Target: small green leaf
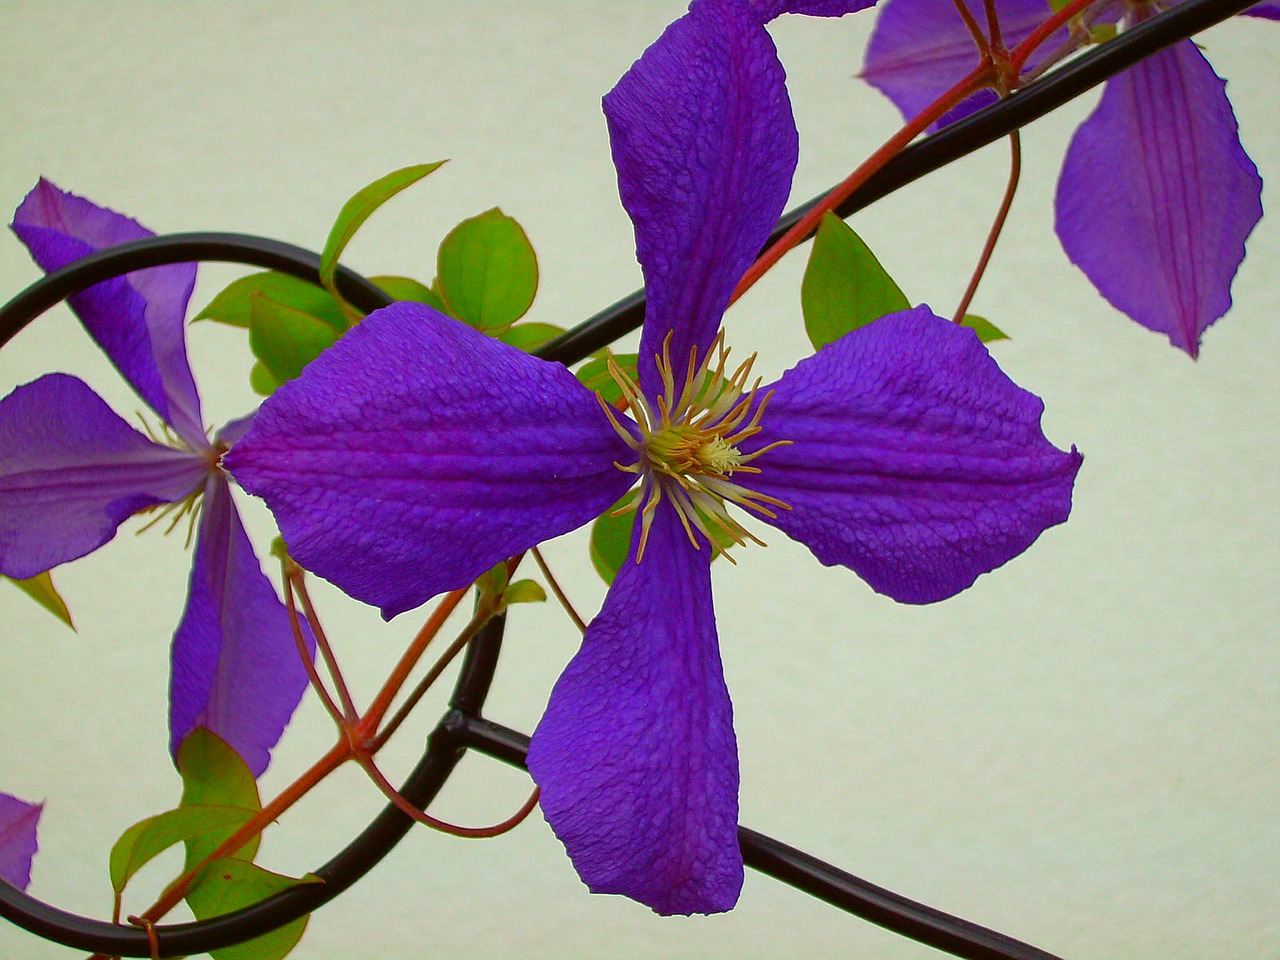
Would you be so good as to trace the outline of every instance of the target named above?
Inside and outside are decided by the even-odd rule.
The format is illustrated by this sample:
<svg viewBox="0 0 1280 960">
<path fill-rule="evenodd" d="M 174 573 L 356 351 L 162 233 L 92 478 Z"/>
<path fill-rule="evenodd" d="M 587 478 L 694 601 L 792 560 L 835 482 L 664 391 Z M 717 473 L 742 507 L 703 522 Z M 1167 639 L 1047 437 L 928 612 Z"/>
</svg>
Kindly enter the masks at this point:
<svg viewBox="0 0 1280 960">
<path fill-rule="evenodd" d="M 806 330 L 815 348 L 819 348 L 884 315 L 909 308 L 907 298 L 858 235 L 836 215 L 828 213 L 822 218 L 802 283 L 801 300 Z"/>
<path fill-rule="evenodd" d="M 614 517 L 613 513 L 635 496 L 630 494 L 617 502 L 593 522 L 589 548 L 590 558 L 597 572 L 607 584 L 611 584 L 627 558 L 635 517 L 634 510 Z"/>
<path fill-rule="evenodd" d="M 480 576 L 476 581 L 479 603 L 493 609 L 501 606 L 509 581 L 509 576 L 506 561 L 501 561 Z"/>
<path fill-rule="evenodd" d="M 261 361 L 256 361 L 251 369 L 249 377 L 251 388 L 257 393 L 263 396 L 270 396 L 281 384 Z"/>
<path fill-rule="evenodd" d="M 72 629 L 75 629 L 67 606 L 54 586 L 50 573 L 46 571 L 31 578 L 24 579 L 4 578 L 9 580 L 44 608 Z"/>
<path fill-rule="evenodd" d="M 547 594 L 541 585 L 530 579 L 523 579 L 511 583 L 503 593 L 503 604 L 507 606 L 518 603 L 545 602 L 547 598 Z"/>
<path fill-rule="evenodd" d="M 278 303 L 260 294 L 250 297 L 250 347 L 274 380 L 283 383 L 298 376 L 304 367 L 339 338 L 339 333 L 313 316 Z"/>
<path fill-rule="evenodd" d="M 319 275 L 324 286 L 335 293 L 334 278 L 340 256 L 357 231 L 374 212 L 390 198 L 429 175 L 441 166 L 445 161 L 414 165 L 389 173 L 363 188 L 344 204 L 328 236 L 321 258 Z"/>
<path fill-rule="evenodd" d="M 1005 339 L 1009 339 L 1008 335 L 984 318 L 967 313 L 961 320 L 961 326 L 972 329 L 976 332 L 981 342 L 986 343 Z"/>
<path fill-rule="evenodd" d="M 224 837 L 250 819 L 255 812 L 244 808 L 224 806 L 188 806 L 175 809 L 143 820 L 128 828 L 115 843 L 110 853 L 109 868 L 113 890 L 119 896 L 129 881 L 142 867 L 171 846 L 217 830 Z"/>
<path fill-rule="evenodd" d="M 601 354 L 592 357 L 574 373 L 580 382 L 590 390 L 599 393 L 606 403 L 615 404 L 622 396 L 622 391 L 609 372 L 606 355 Z M 637 366 L 639 354 L 629 353 L 611 355 L 619 369 L 634 381 L 638 380 Z"/>
<path fill-rule="evenodd" d="M 538 284 L 538 269 L 535 253 L 522 227 L 513 219 L 494 208 L 458 224 L 443 240 L 438 251 L 436 286 L 450 315 L 480 330 L 496 330 L 510 325 L 523 316 L 533 302 Z"/>
<path fill-rule="evenodd" d="M 527 322 L 508 327 L 496 333 L 496 338 L 527 353 L 532 351 L 565 332 L 563 328 L 551 324 L 536 322 Z"/>
<path fill-rule="evenodd" d="M 234 859 L 221 859 L 209 863 L 185 898 L 197 919 L 202 920 L 228 913 L 256 903 L 278 892 L 303 883 L 322 882 L 312 875 L 299 879 L 277 874 L 251 863 Z M 308 917 L 304 916 L 284 926 L 244 943 L 211 951 L 210 956 L 216 960 L 279 960 L 287 955 L 299 941 L 306 927 Z"/>
<path fill-rule="evenodd" d="M 249 768 L 231 746 L 203 726 L 189 734 L 180 745 L 177 757 L 177 765 L 184 784 L 180 807 L 220 806 L 240 808 L 255 814 L 262 809 L 257 784 Z M 190 869 L 206 857 L 235 832 L 234 827 L 220 831 L 215 831 L 187 840 L 186 869 Z M 257 852 L 260 838 L 255 836 L 233 856 L 238 859 L 251 861 Z"/>
<path fill-rule="evenodd" d="M 395 276 L 379 276 L 369 278 L 376 285 L 396 301 L 412 301 L 426 304 L 441 312 L 445 312 L 444 304 L 440 297 L 429 287 L 411 278 Z"/>
<path fill-rule="evenodd" d="M 209 320 L 249 329 L 251 320 L 251 300 L 256 295 L 264 296 L 276 303 L 310 315 L 338 332 L 345 331 L 349 326 L 339 303 L 327 290 L 293 276 L 276 272 L 261 272 L 238 279 L 222 290 L 192 321 Z"/>
</svg>

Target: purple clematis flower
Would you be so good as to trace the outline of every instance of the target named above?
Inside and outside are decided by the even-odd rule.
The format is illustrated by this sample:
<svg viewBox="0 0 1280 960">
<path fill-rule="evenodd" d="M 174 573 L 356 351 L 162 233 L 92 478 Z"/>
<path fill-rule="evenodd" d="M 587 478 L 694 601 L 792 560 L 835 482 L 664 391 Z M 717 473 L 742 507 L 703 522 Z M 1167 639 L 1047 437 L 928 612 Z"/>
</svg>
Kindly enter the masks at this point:
<svg viewBox="0 0 1280 960">
<path fill-rule="evenodd" d="M 0 791 L 0 879 L 24 891 L 29 884 L 32 860 L 37 850 L 37 827 L 43 805 L 29 803 Z"/>
<path fill-rule="evenodd" d="M 617 373 L 636 420 L 610 410 L 562 367 L 521 353 L 419 304 L 399 304 L 372 314 L 269 400 L 225 462 L 244 488 L 267 499 L 297 560 L 390 616 L 469 582 L 500 560 L 590 521 L 639 480 L 631 552 L 554 691 L 527 754 L 545 814 L 591 891 L 625 894 L 666 915 L 723 911 L 734 905 L 744 876 L 737 836 L 738 769 L 730 703 L 721 668 L 710 586 L 711 533 L 754 539 L 725 509 L 735 502 L 807 545 L 823 563 L 849 566 L 880 592 L 916 604 L 949 597 L 1030 545 L 1044 528 L 1066 520 L 1079 454 L 1057 450 L 1040 432 L 1041 402 L 1004 376 L 974 335 L 921 307 L 886 317 L 822 349 L 766 388 L 750 384 L 750 363 L 729 370 L 716 333 L 732 291 L 783 209 L 797 157 L 797 138 L 780 63 L 764 26 L 768 11 L 732 0 L 696 0 L 628 72 L 604 101 L 623 204 L 633 220 L 648 300 L 637 384 Z"/>
<path fill-rule="evenodd" d="M 1245 254 L 1245 241 L 1261 216 L 1261 179 L 1239 140 L 1237 124 L 1222 81 L 1192 41 L 1186 39 L 1108 80 L 1097 108 L 1076 131 L 1065 159 L 1056 196 L 1056 228 L 1066 253 L 1115 307 L 1151 330 L 1165 334 L 1174 345 L 1196 358 L 1202 333 L 1231 307 L 1230 284 Z M 950 0 L 889 0 L 882 7 L 867 53 L 863 77 L 885 93 L 906 116 L 913 116 L 972 68 L 978 54 Z M 1045 0 L 995 0 L 1005 40 L 1009 47 L 1026 37 L 1050 12 Z M 1114 3 L 1098 0 L 1097 19 L 1114 21 L 1123 12 L 1122 26 L 1147 18 L 1170 3 Z M 986 91 L 945 116 L 948 123 L 990 102 L 995 95 Z M 1272 0 L 1245 11 L 1249 15 L 1280 20 L 1280 4 Z M 1043 56 L 1068 40 L 1065 28 L 1041 48 Z"/>
<path fill-rule="evenodd" d="M 233 422 L 209 440 L 202 425 L 200 402 L 186 355 L 183 320 L 195 279 L 194 263 L 149 269 L 101 283 L 71 298 L 71 305 L 89 333 L 165 425 L 163 443 L 142 435 L 117 415 L 82 380 L 63 374 L 49 374 L 18 388 L 0 402 L 0 573 L 22 579 L 91 552 L 111 539 L 122 522 L 139 512 L 162 506 L 201 511 L 187 605 L 172 646 L 170 751 L 197 727 L 204 726 L 225 739 L 259 775 L 308 683 L 282 604 L 261 570 L 233 502 L 219 458 L 247 426 L 247 420 Z M 51 272 L 93 251 L 154 235 L 129 219 L 41 180 L 16 211 L 13 228 L 43 269 Z"/>
</svg>

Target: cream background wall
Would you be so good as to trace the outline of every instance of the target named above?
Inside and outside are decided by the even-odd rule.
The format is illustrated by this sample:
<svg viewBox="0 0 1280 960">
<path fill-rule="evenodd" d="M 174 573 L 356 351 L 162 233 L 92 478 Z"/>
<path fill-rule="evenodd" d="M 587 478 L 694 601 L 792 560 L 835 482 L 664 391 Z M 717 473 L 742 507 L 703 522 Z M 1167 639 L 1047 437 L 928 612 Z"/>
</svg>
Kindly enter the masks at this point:
<svg viewBox="0 0 1280 960">
<path fill-rule="evenodd" d="M 719 625 L 742 749 L 742 821 L 884 885 L 1073 958 L 1268 957 L 1280 938 L 1277 619 L 1280 329 L 1280 229 L 1269 219 L 1253 235 L 1229 316 L 1208 332 L 1198 364 L 1112 311 L 1059 251 L 1049 215 L 1057 163 L 1094 94 L 1027 130 L 1024 188 L 975 308 L 1013 336 L 992 350 L 1017 382 L 1045 397 L 1047 435 L 1086 452 L 1072 521 L 956 599 L 924 609 L 897 606 L 777 535 L 715 571 Z M 523 222 L 539 252 L 544 281 L 531 318 L 570 325 L 640 285 L 628 223 L 618 203 L 598 99 L 684 5 L 674 2 L 121 2 L 0 3 L 0 205 L 11 210 L 40 175 L 164 231 L 243 230 L 318 248 L 343 199 L 395 166 L 449 157 L 451 164 L 377 214 L 347 255 L 356 269 L 431 277 L 435 244 L 456 221 L 497 204 Z M 108 916 L 107 850 L 124 826 L 176 803 L 178 786 L 165 750 L 166 647 L 181 610 L 188 561 L 179 538 L 126 530 L 109 547 L 56 572 L 80 628 L 74 635 L 0 583 L 0 789 L 47 802 L 32 892 L 69 909 Z M 589 896 L 537 815 L 508 837 L 475 843 L 416 831 L 361 885 L 319 913 L 295 956 L 308 960 L 406 957 L 928 958 L 936 955 L 753 874 L 732 915 L 663 920 L 626 901 Z M 861 214 L 853 221 L 912 297 L 948 313 L 962 289 L 1003 183 L 1004 148 L 998 145 Z M 895 128 L 896 112 L 854 75 L 872 15 L 835 22 L 786 17 L 772 28 L 787 66 L 803 143 L 796 201 L 839 179 Z M 1275 24 L 1241 18 L 1200 38 L 1233 94 L 1246 145 L 1265 176 L 1280 175 Z M 516 611 L 489 715 L 529 731 L 575 641 L 573 627 L 551 606 Z M 267 836 L 261 862 L 287 872 L 322 863 L 381 806 L 359 776 L 338 775 Z M 56 368 L 86 377 L 122 412 L 140 406 L 65 312 L 53 312 L 0 353 L 0 391 Z M 797 299 L 803 256 L 792 256 L 729 315 L 729 341 L 775 375 L 806 352 Z M 329 590 L 321 607 L 359 695 L 368 697 L 417 623 L 411 613 L 388 625 Z M 201 324 L 189 340 L 209 418 L 219 422 L 252 406 L 244 334 Z M 441 816 L 477 824 L 503 818 L 524 799 L 525 776 L 471 757 L 437 806 Z M 330 743 L 331 728 L 310 698 L 281 744 L 263 790 L 278 790 Z M 604 592 L 585 561 L 585 539 L 571 535 L 546 548 L 574 601 L 591 612 Z M 0 240 L 0 297 L 14 294 L 38 275 L 15 239 Z M 42 960 L 76 955 L 0 924 L 0 957 Z M 388 754 L 389 771 L 406 771 L 441 701 Z M 237 273 L 219 266 L 202 271 L 198 305 Z M 245 509 L 261 546 L 271 538 L 270 517 L 255 503 Z M 169 859 L 140 877 L 134 908 L 173 865 Z"/>
</svg>

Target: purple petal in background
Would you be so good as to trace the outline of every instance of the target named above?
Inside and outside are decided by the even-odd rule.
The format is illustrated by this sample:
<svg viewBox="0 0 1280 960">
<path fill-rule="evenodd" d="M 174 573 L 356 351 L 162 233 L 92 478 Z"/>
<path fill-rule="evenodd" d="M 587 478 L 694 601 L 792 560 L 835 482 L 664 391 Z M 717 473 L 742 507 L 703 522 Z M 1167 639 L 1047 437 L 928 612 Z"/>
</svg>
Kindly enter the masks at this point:
<svg viewBox="0 0 1280 960">
<path fill-rule="evenodd" d="M 953 0 L 889 0 L 881 6 L 865 56 L 861 77 L 885 94 L 907 119 L 912 119 L 977 65 L 980 58 L 974 41 L 956 10 Z M 1045 0 L 997 0 L 1002 36 L 1007 47 L 1016 45 L 1049 17 L 1050 9 Z M 944 115 L 932 130 L 966 116 L 996 100 L 995 91 L 985 90 Z M 1050 37 L 1030 62 L 1031 66 L 1069 37 L 1065 27 Z M 986 22 L 982 0 L 965 0 L 984 30 Z"/>
<path fill-rule="evenodd" d="M 937 317 L 924 306 L 887 316 L 832 343 L 792 368 L 774 385 L 763 422 L 766 432 L 743 446 L 744 452 L 778 439 L 794 443 L 765 453 L 757 463 L 762 472 L 743 484 L 789 503 L 771 523 L 808 546 L 823 564 L 850 566 L 874 588 L 902 602 L 923 603 L 950 597 L 1027 548 L 1045 528 L 1067 520 L 1073 482 L 1082 457 L 1060 451 L 1045 439 L 1039 425 L 1043 402 L 1008 379 L 972 332 Z"/>
<path fill-rule="evenodd" d="M 216 474 L 207 481 L 186 609 L 173 641 L 170 698 L 171 750 L 175 756 L 183 739 L 197 727 L 206 727 L 232 746 L 258 777 L 268 766 L 271 748 L 276 744 L 309 682 L 284 607 L 261 568 L 236 511 L 225 478 Z M 314 640 L 307 624 L 302 621 L 309 652 L 314 649 Z"/>
<path fill-rule="evenodd" d="M 139 271 L 95 285 L 69 299 L 72 307 L 89 332 L 139 394 L 193 449 L 206 445 L 198 397 L 186 355 L 184 329 L 186 307 L 195 282 L 195 264 L 180 264 Z M 12 227 L 42 269 L 50 273 L 97 250 L 155 235 L 137 222 L 56 187 L 42 178 L 16 211 Z"/>
<path fill-rule="evenodd" d="M 1202 332 L 1230 307 L 1230 284 L 1245 253 L 1245 240 L 1261 216 L 1261 179 L 1240 143 L 1235 119 L 1222 82 L 1192 41 L 1182 41 L 1109 80 L 1096 110 L 1077 130 L 1065 160 L 1056 198 L 1056 227 L 1067 254 L 1115 307 L 1149 329 L 1166 334 L 1173 344 L 1196 357 Z"/>
<path fill-rule="evenodd" d="M 123 421 L 84 382 L 65 374 L 52 374 L 20 387 L 0 402 L 0 573 L 17 578 L 27 578 L 88 553 L 112 539 L 119 524 L 142 508 L 180 500 L 197 487 L 209 468 L 203 456 L 155 444 Z"/>
<path fill-rule="evenodd" d="M 1280 0 L 1267 0 L 1267 2 L 1262 2 L 1257 4 L 1242 13 L 1245 15 L 1276 20 L 1280 20 Z"/>
<path fill-rule="evenodd" d="M 784 13 L 789 13 L 825 17 L 838 17 L 873 6 L 879 0 L 752 0 L 753 6 L 757 9 L 764 20 L 771 20 Z"/>
<path fill-rule="evenodd" d="M 380 606 L 389 618 L 443 591 L 463 586 L 498 561 L 590 521 L 622 495 L 635 477 L 617 470 L 614 462 L 634 462 L 634 454 L 612 429 L 596 398 L 562 366 L 533 358 L 422 305 L 401 303 L 373 313 L 265 402 L 248 431 L 223 460 L 244 489 L 263 497 L 274 513 L 293 557 L 358 599 Z"/>
<path fill-rule="evenodd" d="M 757 11 L 732 0 L 695 0 L 686 16 L 672 23 L 603 100 L 622 201 L 635 225 L 637 255 L 644 272 L 648 303 L 640 350 L 641 385 L 651 398 L 659 391 L 654 361 L 668 332 L 675 331 L 670 354 L 680 370 L 694 345 L 702 352 L 714 336 L 735 285 L 761 249 L 786 203 L 797 158 L 797 135 L 777 53 Z"/>
<path fill-rule="evenodd" d="M 736 835 L 738 772 L 730 702 L 721 671 L 710 591 L 710 547 L 694 550 L 671 507 L 664 501 L 657 509 L 643 561 L 634 563 L 635 534 L 631 556 L 618 574 L 598 617 L 589 625 L 581 649 L 556 684 L 546 712 L 531 740 L 527 767 L 541 789 L 541 808 L 591 892 L 624 894 L 663 914 L 711 913 L 732 909 L 743 881 L 743 865 Z"/>
<path fill-rule="evenodd" d="M 24 891 L 30 883 L 30 872 L 32 860 L 37 850 L 37 826 L 42 810 L 42 804 L 31 804 L 5 793 L 0 793 L 0 879 Z"/>
</svg>

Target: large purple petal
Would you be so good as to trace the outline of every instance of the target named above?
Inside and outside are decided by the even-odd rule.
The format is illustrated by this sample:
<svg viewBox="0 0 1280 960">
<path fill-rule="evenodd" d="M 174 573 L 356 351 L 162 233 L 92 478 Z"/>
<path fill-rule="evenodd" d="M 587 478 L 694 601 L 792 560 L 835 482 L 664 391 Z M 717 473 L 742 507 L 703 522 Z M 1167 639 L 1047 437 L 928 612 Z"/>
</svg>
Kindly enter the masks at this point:
<svg viewBox="0 0 1280 960">
<path fill-rule="evenodd" d="M 70 298 L 71 305 L 89 332 L 139 394 L 192 447 L 206 446 L 198 396 L 186 355 L 184 332 L 185 312 L 195 281 L 195 264 L 180 264 L 138 271 L 96 285 Z M 42 269 L 50 273 L 97 250 L 155 235 L 133 220 L 60 189 L 42 178 L 16 211 L 12 227 Z"/>
<path fill-rule="evenodd" d="M 753 5 L 765 21 L 771 20 L 782 14 L 787 13 L 826 17 L 839 17 L 849 13 L 860 11 L 874 5 L 879 0 L 751 0 Z"/>
<path fill-rule="evenodd" d="M 1280 20 L 1280 0 L 1266 0 L 1266 2 L 1260 2 L 1242 13 L 1245 15 L 1276 20 Z"/>
<path fill-rule="evenodd" d="M 920 307 L 885 317 L 834 342 L 786 373 L 775 385 L 762 422 L 767 431 L 743 445 L 746 451 L 780 439 L 793 443 L 764 453 L 757 463 L 762 472 L 741 483 L 790 504 L 770 522 L 809 547 L 823 564 L 850 566 L 876 590 L 903 602 L 926 603 L 949 597 L 1027 548 L 1046 527 L 1065 521 L 1070 510 L 1072 485 L 1082 457 L 1057 450 L 1040 431 L 1041 400 L 1011 382 L 974 335 Z"/>
<path fill-rule="evenodd" d="M 0 573 L 20 579 L 34 576 L 56 565 L 87 554 L 111 539 L 120 523 L 146 507 L 180 500 L 197 487 L 209 467 L 202 456 L 156 444 L 129 426 L 82 381 L 64 374 L 51 374 L 18 388 L 0 402 Z"/>
<path fill-rule="evenodd" d="M 671 356 L 680 370 L 695 345 L 702 352 L 714 336 L 734 288 L 767 239 L 787 199 L 796 162 L 798 138 L 777 54 L 756 10 L 733 0 L 695 0 L 687 15 L 671 24 L 604 99 L 622 201 L 635 225 L 637 256 L 644 272 L 648 307 L 640 347 L 640 382 L 651 399 L 659 391 L 655 360 L 668 333 L 673 333 Z"/>
<path fill-rule="evenodd" d="M 536 359 L 419 304 L 401 303 L 375 312 L 266 401 L 243 438 L 223 461 L 245 489 L 266 499 L 296 560 L 357 598 L 380 606 L 388 617 L 418 605 L 442 591 L 462 587 L 498 561 L 590 521 L 623 494 L 633 478 L 615 468 L 614 462 L 634 462 L 634 454 L 613 430 L 595 398 L 563 366 Z"/>
<path fill-rule="evenodd" d="M 207 480 L 186 609 L 173 639 L 170 702 L 171 750 L 175 756 L 183 739 L 197 727 L 206 727 L 233 747 L 257 777 L 268 767 L 271 748 L 276 744 L 309 682 L 289 625 L 288 614 L 262 570 L 233 503 L 225 477 L 216 474 Z M 314 640 L 306 621 L 301 621 L 309 652 L 314 650 Z"/>
<path fill-rule="evenodd" d="M 37 827 L 43 805 L 28 803 L 6 793 L 0 793 L 0 879 L 24 891 L 29 884 L 32 860 L 37 850 Z"/>
<path fill-rule="evenodd" d="M 1096 110 L 1077 130 L 1065 160 L 1056 198 L 1056 227 L 1067 254 L 1115 307 L 1150 329 L 1166 334 L 1174 345 L 1196 357 L 1202 332 L 1231 307 L 1230 284 L 1245 253 L 1245 240 L 1261 216 L 1261 178 L 1240 144 L 1236 121 L 1221 81 L 1192 41 L 1183 41 L 1149 58 L 1109 81 Z"/>
<path fill-rule="evenodd" d="M 978 53 L 973 38 L 955 9 L 954 0 L 889 0 L 881 6 L 866 51 L 861 77 L 885 94 L 908 120 L 914 117 L 978 65 Z M 1045 0 L 996 0 L 1004 44 L 1012 48 L 1046 20 L 1051 10 Z M 933 129 L 954 121 L 992 103 L 996 97 L 994 92 L 986 89 L 945 114 Z M 1069 37 L 1065 27 L 1053 35 L 1030 61 L 1031 67 Z M 965 0 L 984 30 L 986 22 L 982 0 Z"/>
<path fill-rule="evenodd" d="M 541 807 L 591 892 L 624 894 L 663 914 L 711 913 L 733 908 L 744 877 L 736 834 L 738 774 L 731 706 L 721 671 L 710 588 L 708 544 L 697 551 L 687 538 L 672 508 L 665 502 L 658 506 L 642 562 L 634 563 L 635 542 L 596 619 L 589 625 L 581 648 L 555 686 L 546 712 L 531 740 L 527 766 L 541 789 Z"/>
</svg>

